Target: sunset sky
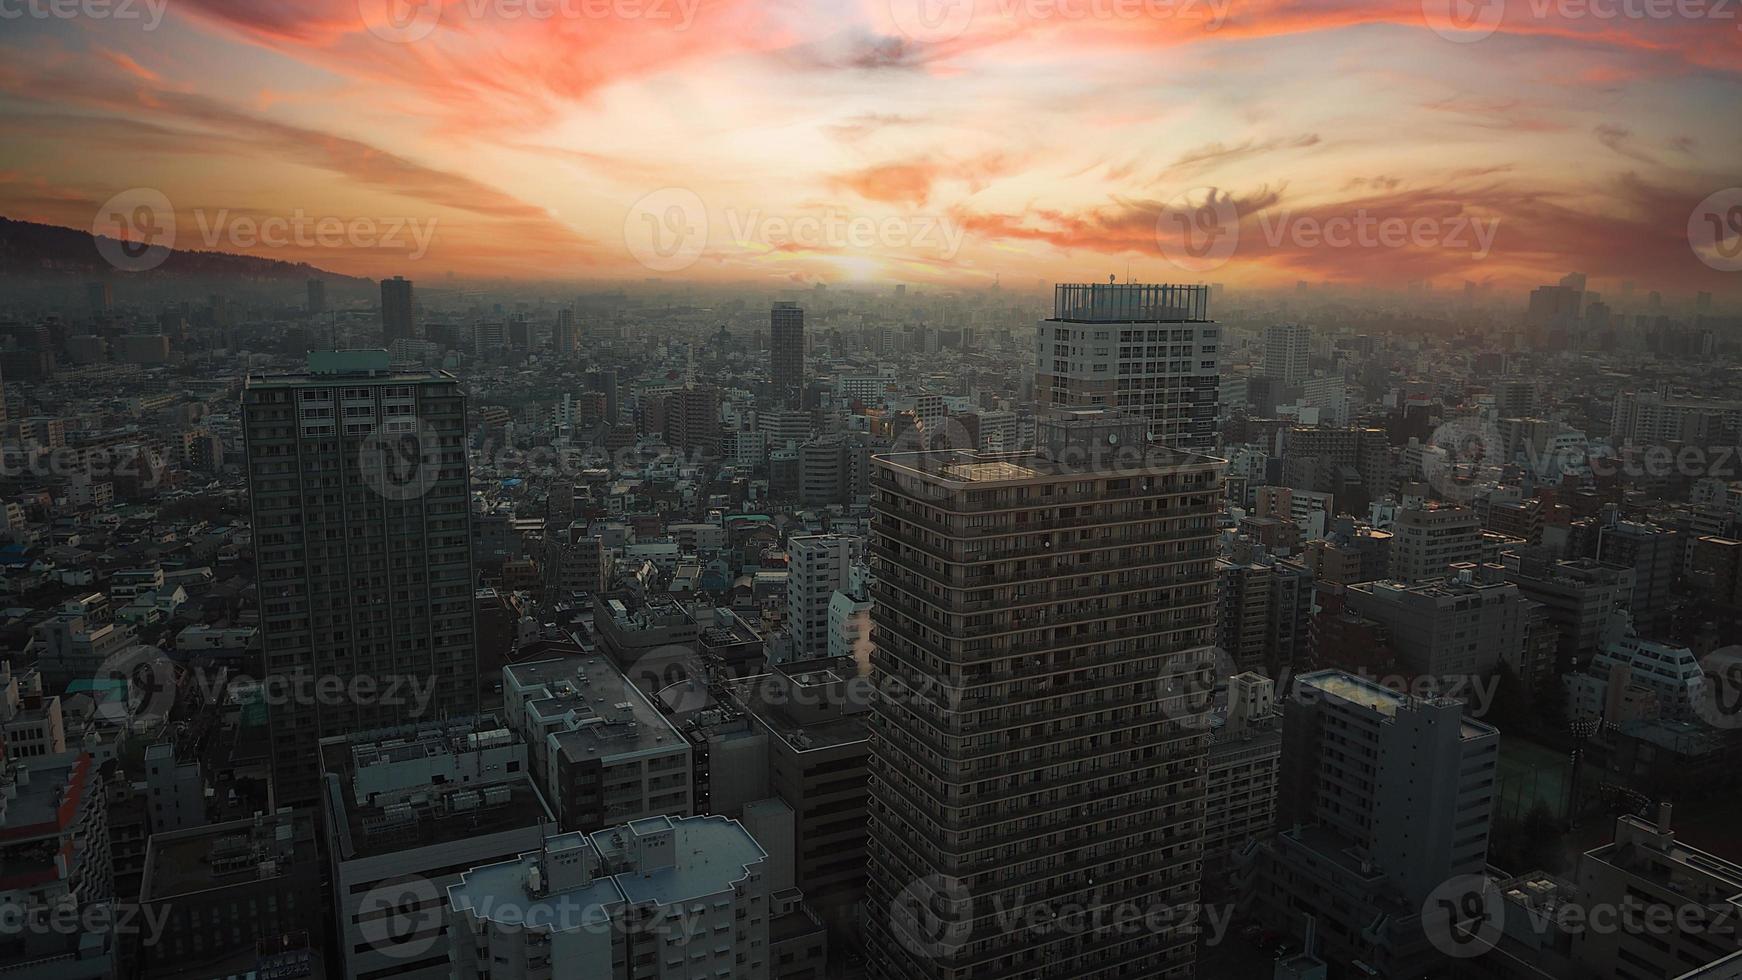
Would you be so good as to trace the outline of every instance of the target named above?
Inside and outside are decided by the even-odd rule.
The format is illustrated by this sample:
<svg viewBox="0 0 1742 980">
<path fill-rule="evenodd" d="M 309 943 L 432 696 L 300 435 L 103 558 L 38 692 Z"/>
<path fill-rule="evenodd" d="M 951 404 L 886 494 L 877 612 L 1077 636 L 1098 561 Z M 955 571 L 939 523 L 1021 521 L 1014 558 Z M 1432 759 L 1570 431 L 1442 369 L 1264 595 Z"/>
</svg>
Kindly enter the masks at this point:
<svg viewBox="0 0 1742 980">
<path fill-rule="evenodd" d="M 1462 30 L 1445 15 L 1449 0 L 1308 3 L 1207 0 L 915 0 L 454 0 L 398 10 L 404 0 L 135 0 L 68 19 L 39 15 L 46 0 L 5 0 L 0 27 L 0 215 L 88 229 L 98 226 L 105 203 L 141 188 L 159 191 L 175 210 L 176 246 L 249 252 L 361 275 L 868 281 L 971 284 L 1131 275 L 1261 285 L 1314 281 L 1490 280 L 1504 289 L 1551 281 L 1572 270 L 1674 292 L 1742 296 L 1742 272 L 1710 268 L 1688 240 L 1714 193 L 1718 222 L 1741 211 L 1742 139 L 1742 4 L 1699 16 L 1625 17 L 1619 0 L 1584 3 L 1516 0 L 1470 9 Z M 364 228 L 337 240 L 246 244 L 252 221 L 299 216 Z M 1237 244 L 1176 266 L 1184 224 L 1212 213 L 1237 225 Z M 1325 245 L 1337 219 L 1409 224 L 1407 243 Z M 421 255 L 410 235 L 375 236 L 400 224 L 431 233 Z"/>
</svg>

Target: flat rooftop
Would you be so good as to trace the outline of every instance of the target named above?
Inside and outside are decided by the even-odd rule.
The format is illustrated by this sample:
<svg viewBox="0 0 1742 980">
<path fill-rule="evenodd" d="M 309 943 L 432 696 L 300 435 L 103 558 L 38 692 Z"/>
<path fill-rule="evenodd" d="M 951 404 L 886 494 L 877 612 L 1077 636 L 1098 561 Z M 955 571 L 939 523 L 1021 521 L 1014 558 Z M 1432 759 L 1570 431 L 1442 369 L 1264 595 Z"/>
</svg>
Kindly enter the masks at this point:
<svg viewBox="0 0 1742 980">
<path fill-rule="evenodd" d="M 870 681 L 858 675 L 852 658 L 824 658 L 776 666 L 768 673 L 721 681 L 720 686 L 742 707 L 796 752 L 816 751 L 869 740 L 867 700 L 872 689 Z"/>
<path fill-rule="evenodd" d="M 607 656 L 596 654 L 510 665 L 505 668 L 521 688 L 545 687 L 550 696 L 529 699 L 526 706 L 529 714 L 548 719 L 573 713 L 578 725 L 553 735 L 559 748 L 571 758 L 607 757 L 683 745 L 687 742 L 654 703 Z M 647 666 L 661 673 L 659 663 Z M 699 665 L 689 676 L 700 676 Z"/>
<path fill-rule="evenodd" d="M 1099 448 L 1082 459 L 1060 460 L 1035 452 L 991 452 L 949 449 L 877 454 L 872 457 L 879 464 L 936 482 L 961 486 L 1019 484 L 1040 480 L 1078 478 L 1086 476 L 1135 477 L 1151 475 L 1163 470 L 1187 468 L 1210 468 L 1226 466 L 1225 459 L 1164 446 L 1152 445 Z"/>
<path fill-rule="evenodd" d="M 154 900 L 281 877 L 316 860 L 314 814 L 304 809 L 286 819 L 278 815 L 263 815 L 263 822 L 257 827 L 255 818 L 249 817 L 176 833 L 152 835 L 149 842 L 141 896 L 143 900 Z"/>
<path fill-rule="evenodd" d="M 562 932 L 604 921 L 615 905 L 651 903 L 666 907 L 726 891 L 747 876 L 747 866 L 765 860 L 767 854 L 740 822 L 718 815 L 673 818 L 653 817 L 588 834 L 573 832 L 550 837 L 545 846 L 554 852 L 583 848 L 593 850 L 603 862 L 605 873 L 583 885 L 535 897 L 528 889 L 528 874 L 542 857 L 541 852 L 528 852 L 511 861 L 472 869 L 448 890 L 450 906 L 455 910 L 470 909 L 482 919 L 509 925 L 545 923 Z M 634 835 L 667 832 L 673 833 L 673 865 L 644 870 L 636 866 L 631 849 Z"/>
</svg>

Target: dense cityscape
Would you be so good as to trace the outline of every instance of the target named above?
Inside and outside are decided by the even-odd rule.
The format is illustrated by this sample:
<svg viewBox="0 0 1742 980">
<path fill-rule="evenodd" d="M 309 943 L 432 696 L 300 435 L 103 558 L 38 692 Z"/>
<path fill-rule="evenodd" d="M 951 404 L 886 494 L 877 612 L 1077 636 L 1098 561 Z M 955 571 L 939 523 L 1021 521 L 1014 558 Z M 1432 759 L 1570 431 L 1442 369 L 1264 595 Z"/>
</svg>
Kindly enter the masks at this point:
<svg viewBox="0 0 1742 980">
<path fill-rule="evenodd" d="M 1566 2 L 1299 8 L 1200 2 L 871 0 L 869 9 L 688 0 L 0 2 L 0 539 L 0 980 L 1742 980 L 1742 174 L 1734 127 L 1742 39 L 1719 4 L 1611 15 Z"/>
</svg>

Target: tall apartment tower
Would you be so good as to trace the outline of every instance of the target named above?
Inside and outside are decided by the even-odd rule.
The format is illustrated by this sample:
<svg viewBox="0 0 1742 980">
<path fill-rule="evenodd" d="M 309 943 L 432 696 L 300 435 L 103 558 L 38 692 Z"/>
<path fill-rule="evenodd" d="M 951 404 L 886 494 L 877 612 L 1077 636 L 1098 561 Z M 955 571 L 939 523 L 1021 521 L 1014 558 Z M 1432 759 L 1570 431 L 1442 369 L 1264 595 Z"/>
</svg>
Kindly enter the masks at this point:
<svg viewBox="0 0 1742 980">
<path fill-rule="evenodd" d="M 1054 316 L 1038 322 L 1036 354 L 1036 399 L 1042 408 L 1109 407 L 1149 419 L 1151 436 L 1169 445 L 1187 449 L 1213 448 L 1219 395 L 1219 328 L 1208 316 L 1208 285 L 1098 284 L 1056 284 Z"/>
<path fill-rule="evenodd" d="M 792 408 L 800 408 L 804 381 L 805 336 L 804 325 L 804 310 L 793 302 L 775 302 L 771 311 L 770 328 L 770 380 L 783 404 Z"/>
<path fill-rule="evenodd" d="M 312 315 L 318 315 L 326 312 L 326 284 L 324 280 L 316 278 L 309 278 L 306 283 L 306 312 Z"/>
<path fill-rule="evenodd" d="M 257 562 L 265 669 L 272 678 L 311 678 L 316 692 L 342 682 L 343 695 L 277 698 L 268 710 L 277 805 L 303 805 L 318 797 L 318 739 L 430 718 L 476 713 L 477 693 L 468 470 L 463 444 L 466 427 L 465 395 L 456 377 L 444 371 L 392 371 L 386 351 L 311 352 L 305 373 L 250 375 L 244 387 L 244 423 Z"/>
<path fill-rule="evenodd" d="M 1264 375 L 1290 385 L 1303 383 L 1310 376 L 1310 357 L 1311 331 L 1309 327 L 1294 323 L 1270 325 L 1266 333 Z"/>
<path fill-rule="evenodd" d="M 792 658 L 800 660 L 827 655 L 829 646 L 829 607 L 835 592 L 850 588 L 852 538 L 845 535 L 794 535 L 788 542 L 789 564 L 787 629 L 793 645 Z"/>
<path fill-rule="evenodd" d="M 1285 712 L 1277 827 L 1289 828 L 1265 843 L 1258 855 L 1257 913 L 1273 927 L 1299 936 L 1313 916 L 1325 959 L 1345 964 L 1359 960 L 1373 977 L 1420 978 L 1438 959 L 1422 927 L 1422 907 L 1448 880 L 1484 873 L 1497 774 L 1500 733 L 1492 727 L 1464 716 L 1465 703 L 1455 698 L 1413 698 L 1360 676 L 1327 669 L 1298 676 Z"/>
<path fill-rule="evenodd" d="M 1205 818 L 1205 773 L 1215 625 L 1215 532 L 1223 494 L 1224 461 L 1144 443 L 1145 419 L 1077 411 L 1039 426 L 1036 454 L 938 450 L 874 456 L 872 666 L 879 697 L 872 709 L 868 921 L 871 975 L 879 980 L 1190 977 L 1195 963 L 1189 907 L 1198 900 Z M 1042 922 L 1051 914 L 1073 917 L 1069 928 L 1047 928 Z M 1013 927 L 1004 918 L 1014 907 L 1037 912 Z"/>
<path fill-rule="evenodd" d="M 416 337 L 413 315 L 412 282 L 401 277 L 381 280 L 382 345 L 389 346 L 397 339 L 409 339 Z"/>
</svg>

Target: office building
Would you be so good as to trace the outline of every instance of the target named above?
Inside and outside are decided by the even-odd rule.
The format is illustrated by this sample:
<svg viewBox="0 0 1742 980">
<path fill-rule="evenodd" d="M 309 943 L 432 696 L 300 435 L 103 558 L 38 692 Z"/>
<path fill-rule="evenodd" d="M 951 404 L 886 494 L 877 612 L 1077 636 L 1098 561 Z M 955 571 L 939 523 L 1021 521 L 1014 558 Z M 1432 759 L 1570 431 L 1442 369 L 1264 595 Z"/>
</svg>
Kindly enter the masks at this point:
<svg viewBox="0 0 1742 980">
<path fill-rule="evenodd" d="M 850 587 L 853 538 L 847 535 L 794 535 L 788 542 L 789 568 L 786 624 L 791 646 L 791 660 L 802 660 L 827 655 L 830 646 L 829 611 L 833 595 Z"/>
<path fill-rule="evenodd" d="M 1055 285 L 1054 316 L 1038 322 L 1036 338 L 1036 399 L 1043 408 L 1118 408 L 1149 420 L 1149 434 L 1169 445 L 1200 450 L 1214 446 L 1219 389 L 1220 329 L 1208 316 L 1208 287 L 1123 283 Z"/>
<path fill-rule="evenodd" d="M 322 823 L 335 903 L 334 913 L 346 980 L 388 978 L 399 980 L 443 980 L 451 975 L 450 944 L 441 896 L 466 868 L 508 860 L 538 847 L 557 821 L 531 777 L 524 742 L 496 718 L 485 716 L 330 738 L 321 744 L 323 774 Z M 404 919 L 391 928 L 381 918 L 391 908 Z"/>
<path fill-rule="evenodd" d="M 1471 678 L 1489 676 L 1503 663 L 1517 675 L 1523 673 L 1532 604 L 1511 582 L 1477 582 L 1470 576 L 1405 585 L 1394 581 L 1379 581 L 1349 585 L 1343 592 L 1346 609 L 1387 628 L 1399 666 L 1412 676 L 1433 678 L 1443 684 L 1459 684 Z"/>
<path fill-rule="evenodd" d="M 1685 543 L 1679 531 L 1645 523 L 1621 521 L 1599 529 L 1596 559 L 1601 563 L 1631 569 L 1633 574 L 1633 592 L 1627 606 L 1638 628 L 1649 633 L 1665 624 L 1677 599 L 1684 560 Z"/>
<path fill-rule="evenodd" d="M 311 315 L 319 315 L 325 313 L 327 309 L 326 298 L 326 281 L 316 278 L 310 278 L 306 284 L 306 311 Z"/>
<path fill-rule="evenodd" d="M 874 456 L 873 601 L 873 704 L 868 951 L 873 978 L 1192 976 L 1195 941 L 1185 920 L 1164 913 L 1197 902 L 1202 865 L 1207 726 L 1215 624 L 1215 530 L 1223 493 L 1223 461 L 1142 443 L 1146 420 L 1076 412 L 1039 428 L 1040 453 L 916 452 Z M 1043 908 L 1081 907 L 1094 925 L 1067 931 L 1002 928 L 994 912 L 1022 903 Z M 1135 933 L 1119 911 L 1150 910 L 1151 918 Z M 1123 465 L 1114 465 L 1113 446 L 1127 447 Z M 1149 304 L 1132 315 L 1154 316 Z"/>
<path fill-rule="evenodd" d="M 636 684 L 662 685 L 701 675 L 690 663 L 694 655 L 686 649 L 675 659 L 652 658 L 637 664 L 633 681 L 605 656 L 582 655 L 508 665 L 502 669 L 505 722 L 524 739 L 529 768 L 563 830 L 593 831 L 616 824 L 655 815 L 685 816 L 692 812 L 690 745 L 653 702 L 658 690 L 640 690 Z"/>
<path fill-rule="evenodd" d="M 1452 698 L 1415 699 L 1374 682 L 1334 670 L 1299 675 L 1285 709 L 1278 826 L 1288 828 L 1265 843 L 1258 853 L 1257 914 L 1272 928 L 1301 937 L 1309 917 L 1315 918 L 1322 959 L 1362 975 L 1399 980 L 1421 976 L 1440 959 L 1422 925 L 1423 902 L 1445 881 L 1463 875 L 1480 875 L 1485 868 L 1490 817 L 1496 796 L 1499 733 L 1490 726 L 1464 718 L 1464 703 Z"/>
<path fill-rule="evenodd" d="M 278 804 L 312 804 L 318 796 L 318 741 L 324 737 L 396 725 L 434 715 L 460 716 L 475 713 L 477 685 L 464 392 L 455 376 L 442 371 L 391 371 L 383 351 L 311 352 L 305 373 L 249 375 L 243 389 L 244 418 L 261 613 L 262 652 L 269 677 L 337 678 L 366 697 L 287 699 L 270 707 L 274 782 Z"/>
<path fill-rule="evenodd" d="M 310 947 L 310 937 L 321 936 L 321 870 L 317 854 L 315 818 L 310 812 L 282 808 L 276 812 L 166 833 L 151 834 L 139 899 L 143 922 L 162 922 L 162 931 L 140 946 L 146 980 L 188 977 L 192 969 L 207 977 L 258 976 L 307 976 L 317 955 Z M 281 946 L 277 941 L 285 937 L 298 937 Z"/>
<path fill-rule="evenodd" d="M 473 868 L 447 889 L 451 935 L 464 938 L 453 945 L 456 976 L 488 976 L 494 980 L 596 980 L 727 978 L 734 980 L 768 980 L 770 974 L 770 925 L 773 915 L 765 851 L 739 821 L 712 815 L 680 818 L 652 817 L 586 835 L 576 832 L 551 836 L 538 848 L 510 861 Z"/>
<path fill-rule="evenodd" d="M 727 681 L 723 683 L 725 704 L 750 719 L 752 730 L 767 737 L 769 788 L 792 809 L 794 883 L 831 924 L 844 930 L 865 895 L 869 792 L 869 705 L 853 660 L 815 659 L 772 667 L 767 674 Z"/>
<path fill-rule="evenodd" d="M 401 277 L 381 280 L 381 304 L 382 344 L 385 348 L 400 339 L 415 339 L 417 335 L 414 318 L 412 282 Z"/>
<path fill-rule="evenodd" d="M 1285 385 L 1300 385 L 1310 377 L 1310 358 L 1312 333 L 1309 327 L 1296 323 L 1272 324 L 1266 331 L 1264 354 L 1264 376 L 1279 381 Z"/>
<path fill-rule="evenodd" d="M 1445 504 L 1427 504 L 1423 506 L 1400 508 L 1391 527 L 1390 572 L 1397 581 L 1411 585 L 1446 577 L 1453 563 L 1481 563 L 1483 550 L 1483 537 L 1479 519 L 1472 509 Z"/>
<path fill-rule="evenodd" d="M 803 407 L 801 395 L 804 385 L 804 373 L 806 346 L 804 310 L 793 302 L 776 302 L 771 309 L 769 378 L 777 404 L 795 410 Z"/>
</svg>

